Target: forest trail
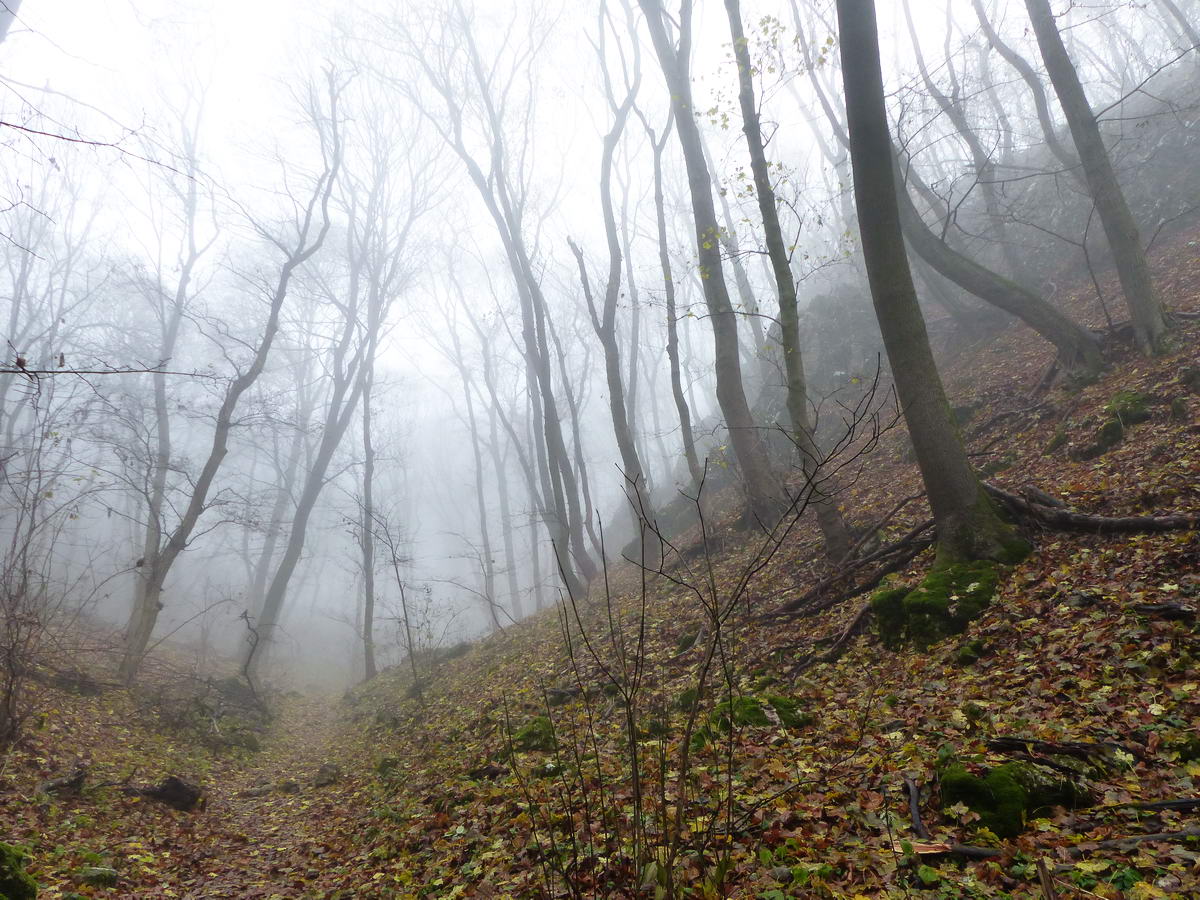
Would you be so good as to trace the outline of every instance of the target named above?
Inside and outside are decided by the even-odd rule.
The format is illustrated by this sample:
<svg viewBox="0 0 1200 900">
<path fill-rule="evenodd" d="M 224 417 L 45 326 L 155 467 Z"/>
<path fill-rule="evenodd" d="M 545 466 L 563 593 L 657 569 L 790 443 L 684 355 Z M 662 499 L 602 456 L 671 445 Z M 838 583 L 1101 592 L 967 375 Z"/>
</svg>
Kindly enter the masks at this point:
<svg viewBox="0 0 1200 900">
<path fill-rule="evenodd" d="M 301 696 L 292 694 L 282 703 L 259 752 L 245 758 L 209 789 L 206 812 L 195 819 L 195 845 L 205 847 L 207 857 L 195 859 L 194 876 L 181 880 L 182 898 L 246 898 L 303 897 L 326 870 L 340 866 L 353 851 L 346 830 L 338 825 L 356 812 L 364 786 L 355 780 L 356 772 L 338 761 L 345 757 L 348 737 L 344 721 L 339 724 L 339 703 L 335 696 Z"/>
</svg>

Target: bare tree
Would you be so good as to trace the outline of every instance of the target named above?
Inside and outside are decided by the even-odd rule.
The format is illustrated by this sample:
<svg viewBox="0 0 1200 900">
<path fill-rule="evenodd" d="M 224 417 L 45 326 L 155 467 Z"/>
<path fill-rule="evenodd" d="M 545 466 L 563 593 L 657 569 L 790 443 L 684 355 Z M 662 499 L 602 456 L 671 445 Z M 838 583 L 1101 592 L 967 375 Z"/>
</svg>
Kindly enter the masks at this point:
<svg viewBox="0 0 1200 900">
<path fill-rule="evenodd" d="M 673 42 L 668 34 L 668 17 L 659 0 L 639 0 L 672 100 L 676 118 L 676 131 L 687 168 L 702 286 L 714 336 L 716 392 L 744 482 L 751 513 L 763 522 L 774 520 L 780 496 L 761 436 L 753 419 L 742 381 L 736 314 L 731 305 L 720 252 L 720 228 L 712 199 L 711 182 L 693 106 L 689 71 L 690 67 L 692 0 L 682 0 L 678 18 L 677 41 Z"/>
<path fill-rule="evenodd" d="M 1118 275 L 1133 322 L 1136 341 L 1142 352 L 1148 354 L 1162 350 L 1169 330 L 1168 321 L 1152 280 L 1137 225 L 1116 175 L 1098 123 L 1058 29 L 1048 0 L 1025 0 L 1028 11 L 1047 72 L 1058 96 L 1080 159 L 1090 195 L 1095 203 L 1115 262 Z"/>
<path fill-rule="evenodd" d="M 749 154 L 754 184 L 778 301 L 787 392 L 787 407 L 791 424 L 791 436 L 797 450 L 803 474 L 815 484 L 814 505 L 828 558 L 840 561 L 850 551 L 851 535 L 837 503 L 837 484 L 832 478 L 817 479 L 823 457 L 813 432 L 800 341 L 799 314 L 796 287 L 792 275 L 790 255 L 780 222 L 775 191 L 772 184 L 753 83 L 754 70 L 742 24 L 739 0 L 725 0 L 739 82 L 739 99 L 743 130 Z"/>
<path fill-rule="evenodd" d="M 279 238 L 260 225 L 257 231 L 284 256 L 275 282 L 263 286 L 268 302 L 268 317 L 248 365 L 229 382 L 216 416 L 208 456 L 191 490 L 186 507 L 157 554 L 153 565 L 139 574 L 143 581 L 130 616 L 119 674 L 126 683 L 133 681 L 143 659 L 161 608 L 162 589 L 173 564 L 188 546 L 201 517 L 211 505 L 210 491 L 225 459 L 241 398 L 261 376 L 280 328 L 280 317 L 295 273 L 322 247 L 330 226 L 329 202 L 341 160 L 341 147 L 336 125 L 342 85 L 333 71 L 328 70 L 323 91 L 312 85 L 307 100 L 307 113 L 318 134 L 322 165 L 307 199 L 293 198 L 296 214 L 290 239 Z"/>
<path fill-rule="evenodd" d="M 838 0 L 837 8 L 848 133 L 861 238 L 876 314 L 936 525 L 938 564 L 946 564 L 965 559 L 1009 559 L 1017 546 L 1012 530 L 1002 521 L 972 468 L 954 423 L 931 349 L 910 273 L 902 234 L 894 178 L 893 155 L 884 98 L 874 0 Z"/>
</svg>

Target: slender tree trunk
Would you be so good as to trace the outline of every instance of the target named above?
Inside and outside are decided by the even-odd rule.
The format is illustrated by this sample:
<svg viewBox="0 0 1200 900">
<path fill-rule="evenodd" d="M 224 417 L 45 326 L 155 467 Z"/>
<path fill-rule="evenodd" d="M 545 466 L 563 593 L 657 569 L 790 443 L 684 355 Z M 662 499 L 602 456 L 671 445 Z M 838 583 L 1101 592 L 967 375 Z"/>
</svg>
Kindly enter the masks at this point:
<svg viewBox="0 0 1200 900">
<path fill-rule="evenodd" d="M 861 239 L 875 309 L 901 403 L 937 527 L 939 565 L 966 559 L 1010 557 L 1015 549 L 1011 530 L 1002 522 L 971 467 L 955 425 L 933 357 L 911 277 L 900 225 L 891 143 L 885 106 L 874 2 L 870 0 L 837 0 L 837 7 L 848 132 Z"/>
<path fill-rule="evenodd" d="M 375 347 L 371 345 L 365 365 L 361 417 L 363 450 L 362 497 L 360 532 L 360 547 L 362 555 L 363 599 L 361 630 L 365 679 L 375 678 L 377 673 L 375 657 L 374 626 L 375 600 L 375 521 L 374 488 L 375 451 L 373 442 L 371 398 L 374 381 L 374 365 Z"/>
<path fill-rule="evenodd" d="M 495 572 L 486 500 L 486 478 L 481 444 L 482 440 L 477 421 L 470 375 L 462 359 L 457 337 L 451 334 L 460 364 L 460 375 L 466 408 L 472 447 L 472 455 L 475 477 L 476 500 L 481 546 L 480 572 L 482 580 L 482 591 L 491 628 L 495 632 L 502 629 L 495 592 Z"/>
<path fill-rule="evenodd" d="M 1025 0 L 1043 60 L 1064 112 L 1082 165 L 1089 192 L 1095 204 L 1111 250 L 1127 305 L 1131 314 L 1138 348 L 1146 355 L 1164 350 L 1169 328 L 1167 318 L 1154 287 L 1136 223 L 1116 176 L 1096 118 L 1092 111 L 1074 65 L 1068 55 L 1047 0 Z"/>
<path fill-rule="evenodd" d="M 731 304 L 723 270 L 720 248 L 720 230 L 711 192 L 711 183 L 694 114 L 688 65 L 691 35 L 691 0 L 684 0 L 681 12 L 679 47 L 670 44 L 660 0 L 639 0 L 672 98 L 677 124 L 676 131 L 684 157 L 692 203 L 702 286 L 713 330 L 717 397 L 745 485 L 750 512 L 762 524 L 773 524 L 781 507 L 780 493 L 770 466 L 766 450 L 747 401 L 742 380 L 737 331 L 737 318 Z"/>
<path fill-rule="evenodd" d="M 1200 33 L 1197 29 L 1194 22 L 1185 14 L 1174 0 L 1156 0 L 1157 5 L 1163 9 L 1169 21 L 1173 21 L 1180 30 L 1193 49 L 1200 49 Z"/>
<path fill-rule="evenodd" d="M 513 530 L 507 460 L 508 452 L 501 454 L 499 432 L 497 427 L 498 411 L 488 406 L 489 430 L 489 450 L 495 475 L 500 514 L 502 539 L 505 563 L 506 586 L 514 620 L 519 621 L 525 617 L 524 605 L 519 590 Z"/>
<path fill-rule="evenodd" d="M 826 555 L 832 560 L 841 561 L 850 551 L 851 535 L 837 503 L 838 484 L 831 475 L 822 473 L 824 458 L 813 432 L 808 406 L 807 386 L 801 350 L 797 293 L 792 275 L 788 248 L 784 238 L 769 170 L 754 91 L 752 63 L 742 25 L 739 0 L 725 0 L 739 82 L 739 98 L 743 126 L 768 255 L 777 291 L 787 391 L 787 407 L 792 429 L 792 439 L 797 449 L 802 471 L 812 491 L 812 500 L 824 541 Z"/>
<path fill-rule="evenodd" d="M 939 274 L 981 299 L 1017 317 L 1056 347 L 1065 367 L 1076 372 L 1093 373 L 1099 371 L 1103 364 L 1099 343 L 1093 334 L 1042 299 L 1024 288 L 957 252 L 931 230 L 916 208 L 905 186 L 897 163 L 895 176 L 899 214 L 904 236 L 915 253 Z"/>
<path fill-rule="evenodd" d="M 666 350 L 669 364 L 672 395 L 680 425 L 681 440 L 693 487 L 699 484 L 703 474 L 696 450 L 689 405 L 683 389 L 680 360 L 676 288 L 671 265 L 664 197 L 662 156 L 672 128 L 674 118 L 672 114 L 660 138 L 656 138 L 648 123 L 643 119 L 653 148 L 654 195 L 659 261 L 663 278 L 667 333 Z"/>
</svg>

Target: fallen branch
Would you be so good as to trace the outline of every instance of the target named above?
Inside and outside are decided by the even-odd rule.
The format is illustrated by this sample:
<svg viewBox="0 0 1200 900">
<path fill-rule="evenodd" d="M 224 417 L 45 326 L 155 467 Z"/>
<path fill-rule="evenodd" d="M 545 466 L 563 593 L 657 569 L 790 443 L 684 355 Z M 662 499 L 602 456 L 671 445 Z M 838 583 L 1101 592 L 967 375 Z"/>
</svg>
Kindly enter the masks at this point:
<svg viewBox="0 0 1200 900">
<path fill-rule="evenodd" d="M 874 588 L 887 575 L 901 568 L 933 543 L 933 539 L 922 534 L 933 528 L 933 519 L 928 519 L 915 526 L 898 540 L 860 559 L 853 561 L 821 581 L 805 594 L 762 616 L 760 621 L 768 621 L 802 611 L 804 615 L 811 615 L 829 608 Z M 825 600 L 818 599 L 832 586 L 847 579 L 848 575 L 880 560 L 887 560 L 863 581 L 852 588 Z"/>
<path fill-rule="evenodd" d="M 1146 842 L 1174 842 L 1185 841 L 1192 837 L 1200 838 L 1200 827 L 1194 827 L 1178 831 L 1153 833 L 1140 835 L 1134 835 L 1099 841 L 1084 843 L 1068 849 L 1068 853 L 1075 858 L 1097 850 L 1113 849 L 1126 850 L 1132 849 L 1138 844 Z"/>
<path fill-rule="evenodd" d="M 1003 855 L 1003 851 L 995 848 L 978 847 L 950 842 L 951 843 L 927 843 L 913 846 L 913 851 L 917 856 L 932 855 L 952 855 L 967 859 L 983 860 L 996 858 Z M 920 811 L 920 788 L 911 778 L 905 777 L 904 780 L 909 800 L 910 817 L 914 834 L 922 841 L 930 842 L 931 834 L 921 820 Z"/>
<path fill-rule="evenodd" d="M 830 663 L 836 661 L 844 651 L 851 638 L 856 634 L 871 612 L 871 607 L 869 603 L 864 603 L 850 622 L 828 650 L 819 656 L 812 655 L 796 664 L 790 671 L 790 677 L 794 678 L 804 671 L 819 663 Z"/>
<path fill-rule="evenodd" d="M 1034 502 L 1000 488 L 990 482 L 984 482 L 985 489 L 1016 515 L 1030 519 L 1049 529 L 1063 531 L 1077 531 L 1102 534 L 1161 532 L 1200 528 L 1200 515 L 1189 514 L 1113 517 L 1081 513 L 1065 509 L 1048 507 L 1040 503 Z"/>
<path fill-rule="evenodd" d="M 1085 742 L 1072 741 L 1062 742 L 1053 742 L 1017 736 L 998 736 L 988 740 L 986 746 L 991 750 L 1001 753 L 1024 753 L 1048 756 L 1068 756 L 1088 762 L 1092 762 L 1114 750 L 1128 753 L 1140 759 L 1144 758 L 1144 753 L 1140 749 L 1116 742 L 1107 741 Z"/>
</svg>

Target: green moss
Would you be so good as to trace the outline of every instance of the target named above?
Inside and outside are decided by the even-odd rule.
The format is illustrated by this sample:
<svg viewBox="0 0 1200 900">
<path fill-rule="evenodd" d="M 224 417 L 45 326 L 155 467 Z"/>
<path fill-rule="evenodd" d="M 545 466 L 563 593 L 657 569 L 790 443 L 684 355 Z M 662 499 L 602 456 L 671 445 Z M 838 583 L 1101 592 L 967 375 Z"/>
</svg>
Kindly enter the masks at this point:
<svg viewBox="0 0 1200 900">
<path fill-rule="evenodd" d="M 940 772 L 941 795 L 944 808 L 961 803 L 980 816 L 978 823 L 1000 837 L 1013 838 L 1024 829 L 1026 808 L 1029 801 L 1028 793 L 1018 778 L 1015 769 L 1018 764 L 1012 763 L 992 769 L 983 776 L 971 775 L 961 764 L 953 763 Z"/>
<path fill-rule="evenodd" d="M 693 628 L 683 633 L 676 642 L 675 649 L 676 655 L 684 653 L 692 648 L 700 636 L 700 632 L 699 628 Z"/>
<path fill-rule="evenodd" d="M 1057 806 L 1072 808 L 1086 805 L 1092 801 L 1091 792 L 1081 783 L 1041 767 L 1017 762 L 1011 762 L 991 769 L 982 775 L 973 775 L 951 758 L 939 771 L 943 808 L 961 803 L 979 815 L 978 826 L 987 828 L 999 837 L 1012 838 L 1022 831 L 1027 820 L 1047 813 Z"/>
<path fill-rule="evenodd" d="M 997 565 L 988 560 L 953 564 L 932 570 L 917 588 L 907 594 L 902 601 L 909 638 L 920 647 L 927 647 L 947 636 L 962 633 L 973 619 L 977 618 L 990 603 L 995 594 L 998 582 Z"/>
<path fill-rule="evenodd" d="M 1092 443 L 1079 451 L 1077 457 L 1082 460 L 1088 460 L 1096 458 L 1121 443 L 1124 437 L 1124 426 L 1119 419 L 1114 418 L 1107 421 L 1097 429 Z"/>
<path fill-rule="evenodd" d="M 775 711 L 782 725 L 788 728 L 802 728 L 812 723 L 813 719 L 812 715 L 800 709 L 800 704 L 798 700 L 776 695 L 766 695 L 764 699 L 769 706 Z"/>
<path fill-rule="evenodd" d="M 81 870 L 76 877 L 79 883 L 94 887 L 112 887 L 116 885 L 119 877 L 117 871 L 107 867 L 93 866 Z"/>
<path fill-rule="evenodd" d="M 25 861 L 25 854 L 23 850 L 8 844 L 0 843 L 0 896 L 9 900 L 32 900 L 37 897 L 38 888 L 36 882 L 24 871 Z"/>
<path fill-rule="evenodd" d="M 723 730 L 729 730 L 731 723 L 736 726 L 744 726 L 765 727 L 771 724 L 760 701 L 752 696 L 744 695 L 735 698 L 731 701 L 724 701 L 716 706 L 711 715 L 712 723 Z"/>
<path fill-rule="evenodd" d="M 907 618 L 903 602 L 909 592 L 909 588 L 888 588 L 875 592 L 870 601 L 881 641 L 887 649 L 897 649 L 904 643 Z"/>
<path fill-rule="evenodd" d="M 1126 426 L 1146 421 L 1151 417 L 1147 399 L 1144 395 L 1133 391 L 1118 391 L 1104 408 L 1106 412 Z"/>
<path fill-rule="evenodd" d="M 513 734 L 512 739 L 512 746 L 519 751 L 550 751 L 555 748 L 556 742 L 553 726 L 549 718 L 545 716 L 537 716 L 532 719 Z"/>
<path fill-rule="evenodd" d="M 987 652 L 987 648 L 983 639 L 974 639 L 960 646 L 955 654 L 955 660 L 959 665 L 966 666 L 972 665 L 980 660 Z"/>
<path fill-rule="evenodd" d="M 1054 433 L 1050 440 L 1043 449 L 1043 454 L 1048 455 L 1056 451 L 1068 443 L 1069 438 L 1068 434 L 1064 426 L 1059 426 Z"/>
</svg>

